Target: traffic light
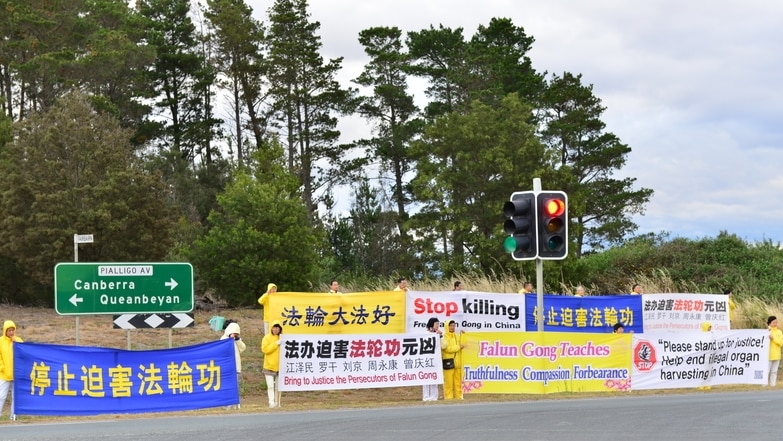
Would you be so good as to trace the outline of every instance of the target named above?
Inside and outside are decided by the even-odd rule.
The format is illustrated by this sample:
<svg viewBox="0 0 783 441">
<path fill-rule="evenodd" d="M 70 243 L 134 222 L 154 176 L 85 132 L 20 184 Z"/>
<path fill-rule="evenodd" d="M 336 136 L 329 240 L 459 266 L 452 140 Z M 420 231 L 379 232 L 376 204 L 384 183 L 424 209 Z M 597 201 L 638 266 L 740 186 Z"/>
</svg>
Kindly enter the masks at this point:
<svg viewBox="0 0 783 441">
<path fill-rule="evenodd" d="M 537 194 L 537 203 L 536 203 L 538 214 L 537 233 L 538 257 L 543 260 L 557 260 L 566 259 L 568 252 L 568 239 L 567 235 L 568 221 L 567 197 L 565 193 L 561 191 L 545 191 Z"/>
<path fill-rule="evenodd" d="M 503 245 L 506 252 L 511 253 L 513 260 L 529 260 L 537 258 L 536 229 L 536 214 L 535 193 L 531 191 L 525 192 L 516 192 L 512 194 L 510 200 L 503 205 L 503 214 L 508 218 L 504 223 L 504 232 L 509 235 L 505 240 Z"/>
</svg>

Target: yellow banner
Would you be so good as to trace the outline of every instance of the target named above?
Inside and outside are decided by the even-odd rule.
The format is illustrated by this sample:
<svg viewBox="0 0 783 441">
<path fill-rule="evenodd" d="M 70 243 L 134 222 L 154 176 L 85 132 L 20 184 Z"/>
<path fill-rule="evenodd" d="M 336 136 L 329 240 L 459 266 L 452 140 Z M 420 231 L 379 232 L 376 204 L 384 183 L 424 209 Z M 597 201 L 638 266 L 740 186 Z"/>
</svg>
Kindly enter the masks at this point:
<svg viewBox="0 0 783 441">
<path fill-rule="evenodd" d="M 298 334 L 386 334 L 405 333 L 405 306 L 406 297 L 405 292 L 387 291 L 352 293 L 342 294 L 281 292 L 270 295 L 269 305 L 271 321 L 280 320 L 285 333 Z"/>
<path fill-rule="evenodd" d="M 539 394 L 565 392 L 625 391 L 631 388 L 631 334 L 601 334 L 544 332 L 527 333 L 505 332 L 479 333 L 464 333 L 460 339 L 466 346 L 463 352 L 463 391 L 471 393 L 522 393 Z"/>
</svg>

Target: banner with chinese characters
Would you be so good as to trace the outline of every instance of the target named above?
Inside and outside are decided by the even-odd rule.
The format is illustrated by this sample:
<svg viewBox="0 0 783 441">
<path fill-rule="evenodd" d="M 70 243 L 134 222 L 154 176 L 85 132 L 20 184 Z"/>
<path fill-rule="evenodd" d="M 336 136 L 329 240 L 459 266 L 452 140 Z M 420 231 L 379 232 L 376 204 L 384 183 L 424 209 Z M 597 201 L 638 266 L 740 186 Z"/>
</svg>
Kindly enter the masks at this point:
<svg viewBox="0 0 783 441">
<path fill-rule="evenodd" d="M 405 333 L 405 291 L 380 292 L 350 293 L 344 294 L 280 292 L 269 296 L 270 321 L 280 320 L 285 334 L 372 334 Z"/>
<path fill-rule="evenodd" d="M 29 343 L 14 344 L 14 388 L 16 413 L 22 415 L 90 415 L 123 413 L 169 412 L 239 404 L 239 395 L 234 354 L 234 340 L 228 339 L 180 348 L 145 351 L 128 351 L 116 349 Z"/>
<path fill-rule="evenodd" d="M 408 291 L 407 295 L 406 328 L 407 332 L 425 332 L 427 321 L 432 317 L 436 317 L 443 323 L 450 319 L 455 320 L 460 329 L 467 331 L 525 331 L 525 296 L 517 294 L 486 293 L 467 291 L 426 292 L 416 291 Z"/>
<path fill-rule="evenodd" d="M 461 340 L 465 347 L 462 353 L 464 369 L 463 391 L 469 393 L 521 393 L 536 394 L 568 392 L 625 391 L 631 388 L 631 358 L 630 354 L 631 334 L 536 333 L 468 333 L 461 335 Z"/>
<path fill-rule="evenodd" d="M 701 332 L 659 332 L 633 336 L 633 390 L 648 389 L 690 388 L 726 384 L 766 384 L 769 370 L 769 330 L 747 330 Z"/>
<path fill-rule="evenodd" d="M 543 305 L 544 331 L 557 332 L 612 333 L 615 323 L 624 323 L 626 332 L 643 332 L 643 326 L 641 314 L 642 301 L 641 296 L 635 295 L 590 296 L 581 297 L 554 295 L 543 295 Z M 537 313 L 537 301 L 536 294 L 525 294 L 526 316 L 526 330 L 531 332 L 538 330 Z"/>
<path fill-rule="evenodd" d="M 730 320 L 728 306 L 728 296 L 717 294 L 664 293 L 660 294 L 645 294 L 641 296 L 644 327 L 644 332 L 671 331 L 699 331 L 703 322 L 711 322 L 713 331 L 722 331 L 730 329 Z"/>
<path fill-rule="evenodd" d="M 332 390 L 337 389 L 377 388 L 439 384 L 443 382 L 440 336 L 431 333 L 397 335 L 281 335 L 279 386 L 280 391 Z"/>
</svg>

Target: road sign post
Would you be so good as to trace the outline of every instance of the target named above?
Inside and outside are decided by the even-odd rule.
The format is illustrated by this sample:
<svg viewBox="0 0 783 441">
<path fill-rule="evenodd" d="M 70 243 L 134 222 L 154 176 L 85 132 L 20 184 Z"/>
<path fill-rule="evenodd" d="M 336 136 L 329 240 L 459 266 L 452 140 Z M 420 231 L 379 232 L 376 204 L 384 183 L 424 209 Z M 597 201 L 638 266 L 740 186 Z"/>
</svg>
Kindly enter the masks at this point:
<svg viewBox="0 0 783 441">
<path fill-rule="evenodd" d="M 55 288 L 55 310 L 61 315 L 171 313 L 180 313 L 192 311 L 194 304 L 193 273 L 192 265 L 188 263 L 60 263 L 55 266 L 54 284 Z"/>
</svg>

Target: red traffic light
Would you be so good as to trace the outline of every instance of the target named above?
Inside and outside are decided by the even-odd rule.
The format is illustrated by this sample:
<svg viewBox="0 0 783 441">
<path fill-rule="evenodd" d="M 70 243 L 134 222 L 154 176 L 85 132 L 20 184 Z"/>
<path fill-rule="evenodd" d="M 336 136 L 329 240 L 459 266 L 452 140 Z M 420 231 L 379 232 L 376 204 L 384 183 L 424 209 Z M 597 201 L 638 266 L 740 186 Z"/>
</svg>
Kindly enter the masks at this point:
<svg viewBox="0 0 783 441">
<path fill-rule="evenodd" d="M 542 207 L 545 215 L 554 217 L 563 215 L 566 208 L 564 200 L 560 199 L 548 199 L 544 201 L 544 202 Z"/>
<path fill-rule="evenodd" d="M 568 227 L 567 202 L 567 197 L 565 193 L 561 191 L 545 191 L 537 194 L 537 204 L 538 218 L 537 229 L 538 257 L 543 260 L 557 260 L 566 259 L 568 252 L 568 246 L 567 231 Z"/>
</svg>

